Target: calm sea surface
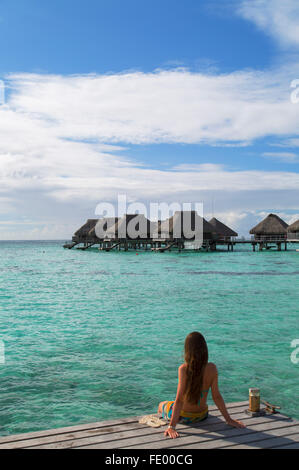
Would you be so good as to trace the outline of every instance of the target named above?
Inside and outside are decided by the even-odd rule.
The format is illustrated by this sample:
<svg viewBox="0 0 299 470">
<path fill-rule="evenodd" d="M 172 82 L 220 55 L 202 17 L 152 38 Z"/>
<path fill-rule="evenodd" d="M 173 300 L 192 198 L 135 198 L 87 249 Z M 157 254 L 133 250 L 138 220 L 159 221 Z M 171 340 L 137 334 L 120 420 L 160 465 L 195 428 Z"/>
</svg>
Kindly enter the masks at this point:
<svg viewBox="0 0 299 470">
<path fill-rule="evenodd" d="M 219 371 L 220 388 L 226 401 L 247 400 L 249 387 L 260 387 L 263 398 L 281 406 L 286 414 L 299 418 L 298 397 L 298 381 L 299 365 L 291 362 L 291 341 L 299 336 L 299 255 L 294 248 L 287 252 L 252 252 L 249 248 L 233 252 L 199 253 L 129 253 L 64 250 L 61 242 L 0 242 L 0 337 L 5 347 L 5 364 L 0 364 L 0 434 L 17 433 L 155 412 L 159 401 L 176 398 L 177 368 L 182 361 L 184 338 L 190 331 L 201 331 L 207 339 L 211 361 L 216 363 Z"/>
</svg>

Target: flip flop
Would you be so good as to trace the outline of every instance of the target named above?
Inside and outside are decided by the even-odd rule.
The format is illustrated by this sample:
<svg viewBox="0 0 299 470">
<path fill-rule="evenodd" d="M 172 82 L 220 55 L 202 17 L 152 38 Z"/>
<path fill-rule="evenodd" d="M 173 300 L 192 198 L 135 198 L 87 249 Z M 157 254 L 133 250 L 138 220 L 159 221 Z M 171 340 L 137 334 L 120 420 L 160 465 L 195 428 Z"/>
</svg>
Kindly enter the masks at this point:
<svg viewBox="0 0 299 470">
<path fill-rule="evenodd" d="M 154 415 L 147 415 L 140 418 L 139 422 L 140 424 L 144 424 L 154 428 L 156 428 L 167 424 L 167 422 L 165 420 L 161 419 Z"/>
</svg>

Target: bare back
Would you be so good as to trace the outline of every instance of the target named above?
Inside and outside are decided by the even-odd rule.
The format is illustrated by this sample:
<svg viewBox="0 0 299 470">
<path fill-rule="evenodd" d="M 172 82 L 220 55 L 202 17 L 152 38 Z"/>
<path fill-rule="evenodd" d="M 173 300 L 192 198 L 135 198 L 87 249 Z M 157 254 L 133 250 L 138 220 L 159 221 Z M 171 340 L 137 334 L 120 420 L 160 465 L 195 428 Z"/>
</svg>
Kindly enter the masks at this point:
<svg viewBox="0 0 299 470">
<path fill-rule="evenodd" d="M 182 409 L 186 412 L 197 412 L 204 411 L 207 407 L 207 398 L 209 389 L 210 389 L 215 381 L 215 379 L 217 383 L 217 369 L 214 363 L 208 363 L 205 368 L 203 379 L 202 395 L 198 404 L 191 403 L 184 401 Z M 186 373 L 187 365 L 183 363 L 180 367 L 181 371 L 181 385 L 179 382 L 179 387 L 183 391 L 186 385 L 187 376 Z"/>
</svg>

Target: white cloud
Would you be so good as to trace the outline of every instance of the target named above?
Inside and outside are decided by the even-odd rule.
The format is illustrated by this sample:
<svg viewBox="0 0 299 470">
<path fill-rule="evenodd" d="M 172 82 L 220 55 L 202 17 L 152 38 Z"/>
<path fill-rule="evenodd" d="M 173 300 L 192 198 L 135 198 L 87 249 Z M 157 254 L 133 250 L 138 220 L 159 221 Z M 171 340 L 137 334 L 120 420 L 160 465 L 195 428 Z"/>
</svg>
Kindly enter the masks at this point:
<svg viewBox="0 0 299 470">
<path fill-rule="evenodd" d="M 274 147 L 289 148 L 294 148 L 299 147 L 299 138 L 288 138 L 290 139 L 286 139 L 280 142 L 279 142 L 270 143 L 268 144 Z"/>
<path fill-rule="evenodd" d="M 11 212 L 14 210 L 13 207 L 13 202 L 12 198 L 8 197 L 0 197 L 0 216 Z"/>
<path fill-rule="evenodd" d="M 299 187 L 299 174 L 294 172 L 238 171 L 207 161 L 198 165 L 185 163 L 165 171 L 148 168 L 126 156 L 128 150 L 124 144 L 167 142 L 197 143 L 204 142 L 213 145 L 245 145 L 257 138 L 272 135 L 297 139 L 299 126 L 298 108 L 290 102 L 287 70 L 267 72 L 244 71 L 223 75 L 207 75 L 181 70 L 113 75 L 64 77 L 48 75 L 18 75 L 9 77 L 10 91 L 7 104 L 0 107 L 0 193 L 3 197 L 3 213 L 10 206 L 15 211 L 37 222 L 37 228 L 28 229 L 26 237 L 53 236 L 54 231 L 60 238 L 67 225 L 70 236 L 83 214 L 91 216 L 97 203 L 104 200 L 114 200 L 118 193 L 126 192 L 132 200 L 201 200 L 213 191 L 231 208 L 231 215 L 227 214 L 227 220 L 232 221 L 240 211 L 234 204 L 241 200 L 245 210 L 250 210 L 259 202 L 247 194 L 263 192 L 262 202 L 267 193 L 282 204 L 282 208 L 289 208 Z M 46 218 L 54 230 L 40 222 Z M 277 197 L 279 191 L 290 196 Z M 240 195 L 247 193 L 246 201 Z M 0 237 L 5 237 L 2 229 Z"/>
<path fill-rule="evenodd" d="M 230 211 L 224 211 L 212 213 L 209 213 L 206 215 L 209 220 L 213 217 L 215 217 L 220 220 L 227 225 L 232 228 L 236 228 L 237 229 L 240 225 L 241 222 L 248 217 L 248 212 L 244 211 L 236 211 L 238 210 L 233 211 L 229 210 Z"/>
<path fill-rule="evenodd" d="M 42 224 L 36 222 L 28 223 L 24 223 L 20 222 L 19 224 L 11 221 L 7 221 L 7 223 L 0 222 L 0 240 L 55 240 L 59 239 L 63 240 L 68 238 L 69 236 L 70 227 L 69 224 L 50 224 L 46 223 Z M 79 227 L 74 224 L 73 231 L 74 231 Z"/>
<path fill-rule="evenodd" d="M 108 143 L 124 142 L 133 144 L 166 142 L 171 143 L 197 143 L 204 142 L 214 145 L 218 143 L 229 145 L 247 145 L 251 140 L 269 135 L 298 135 L 299 123 L 298 108 L 290 102 L 289 76 L 299 72 L 299 66 L 286 69 L 266 72 L 247 71 L 215 75 L 191 72 L 186 70 L 160 71 L 153 73 L 143 73 L 137 72 L 128 74 L 83 76 L 18 75 L 10 77 L 10 85 L 14 91 L 10 97 L 6 118 L 13 118 L 16 113 L 18 120 L 24 120 L 20 125 L 23 133 L 27 131 L 28 118 L 33 126 L 42 125 L 42 132 L 59 137 L 69 137 L 73 139 L 97 139 L 101 142 Z"/>
<path fill-rule="evenodd" d="M 295 46 L 297 49 L 299 45 L 299 30 L 298 26 L 299 20 L 299 5 L 298 0 L 241 0 L 241 3 L 237 2 L 237 11 L 245 18 L 254 22 L 257 26 L 268 34 L 272 36 L 284 47 Z"/>
<path fill-rule="evenodd" d="M 297 154 L 290 152 L 264 152 L 262 155 L 267 158 L 276 159 L 279 161 L 287 163 L 297 163 L 299 160 L 299 158 Z"/>
<path fill-rule="evenodd" d="M 276 214 L 277 215 L 289 225 L 290 225 L 296 221 L 299 220 L 299 213 L 290 213 L 278 211 Z M 265 218 L 269 213 L 269 212 L 262 211 L 257 213 L 257 216 L 261 218 Z"/>
<path fill-rule="evenodd" d="M 204 143 L 212 146 L 227 147 L 246 147 L 259 138 L 271 137 L 284 139 L 280 146 L 298 147 L 299 143 L 299 105 L 291 102 L 291 81 L 299 77 L 299 66 L 294 63 L 267 71 L 247 70 L 222 74 L 210 68 L 208 72 L 194 73 L 182 68 L 170 71 L 161 70 L 150 73 L 135 72 L 120 74 L 67 76 L 30 74 L 20 74 L 7 77 L 6 105 L 0 107 L 0 216 L 5 216 L 1 226 L 0 238 L 14 238 L 15 227 L 23 228 L 23 237 L 18 229 L 17 238 L 53 238 L 71 234 L 84 213 L 91 217 L 96 204 L 103 200 L 114 200 L 118 193 L 126 192 L 131 200 L 204 200 L 210 202 L 216 194 L 220 218 L 230 225 L 244 226 L 253 223 L 265 207 L 274 207 L 290 217 L 288 209 L 298 210 L 299 174 L 291 171 L 236 170 L 200 159 L 206 163 L 197 164 L 185 162 L 165 171 L 147 168 L 143 164 L 128 157 L 126 144 L 185 143 Z M 299 47 L 299 4 L 297 0 L 242 0 L 236 2 L 238 13 L 275 38 L 284 47 Z M 263 156 L 291 163 L 298 160 L 295 152 L 264 152 Z"/>
<path fill-rule="evenodd" d="M 195 171 L 204 172 L 218 172 L 224 170 L 224 165 L 216 164 L 207 163 L 203 164 L 179 164 L 172 168 L 172 170 L 184 172 L 191 172 Z"/>
<path fill-rule="evenodd" d="M 299 127 L 299 114 L 296 106 L 289 102 L 288 92 L 283 96 L 280 74 L 246 72 L 217 76 L 199 74 L 181 71 L 97 76 L 80 76 L 70 77 L 34 75 L 18 75 L 10 78 L 11 93 L 7 105 L 0 107 L 0 172 L 2 179 L 0 191 L 21 190 L 40 190 L 60 200 L 86 198 L 112 197 L 118 189 L 148 196 L 178 193 L 188 190 L 228 189 L 241 190 L 266 189 L 275 186 L 281 189 L 298 188 L 298 174 L 287 172 L 232 172 L 220 166 L 207 162 L 198 166 L 182 165 L 176 167 L 178 173 L 148 169 L 122 155 L 124 148 L 112 144 L 118 142 L 138 143 L 171 142 L 210 142 L 213 146 L 217 141 L 248 140 L 269 134 L 297 134 Z"/>
<path fill-rule="evenodd" d="M 299 147 L 299 138 L 296 139 L 296 138 L 292 139 L 289 139 L 287 143 L 290 147 Z"/>
<path fill-rule="evenodd" d="M 299 213 L 293 214 L 284 214 L 284 213 L 280 215 L 278 214 L 282 219 L 284 216 L 284 220 L 290 225 L 294 223 L 295 221 L 299 220 Z"/>
</svg>

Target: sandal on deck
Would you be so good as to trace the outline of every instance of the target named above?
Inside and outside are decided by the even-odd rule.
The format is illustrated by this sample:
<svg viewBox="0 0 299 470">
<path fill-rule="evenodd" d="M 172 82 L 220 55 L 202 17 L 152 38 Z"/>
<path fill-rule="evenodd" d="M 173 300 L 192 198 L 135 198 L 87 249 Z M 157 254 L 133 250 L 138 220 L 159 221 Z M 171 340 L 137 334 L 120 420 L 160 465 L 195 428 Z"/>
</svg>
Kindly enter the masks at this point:
<svg viewBox="0 0 299 470">
<path fill-rule="evenodd" d="M 139 423 L 141 424 L 145 424 L 149 426 L 154 428 L 162 426 L 167 424 L 167 421 L 161 419 L 155 415 L 146 415 L 139 419 Z"/>
</svg>

